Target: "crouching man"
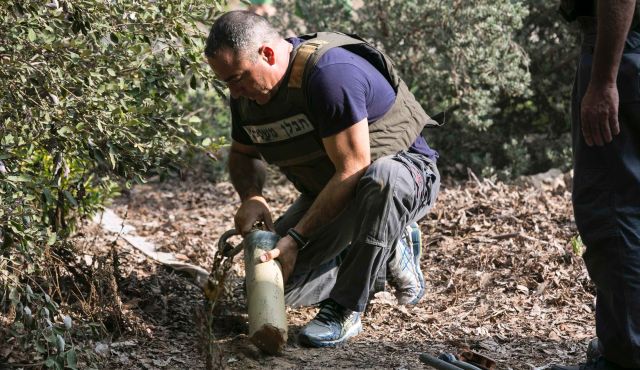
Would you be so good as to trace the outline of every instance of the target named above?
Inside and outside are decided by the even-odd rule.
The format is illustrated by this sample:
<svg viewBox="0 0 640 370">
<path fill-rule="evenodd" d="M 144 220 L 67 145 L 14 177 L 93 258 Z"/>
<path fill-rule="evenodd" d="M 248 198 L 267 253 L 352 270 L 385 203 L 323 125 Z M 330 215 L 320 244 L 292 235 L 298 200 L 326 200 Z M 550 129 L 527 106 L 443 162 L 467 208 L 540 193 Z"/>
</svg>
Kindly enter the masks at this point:
<svg viewBox="0 0 640 370">
<path fill-rule="evenodd" d="M 232 141 L 228 165 L 232 182 L 241 199 L 241 205 L 235 216 L 235 228 L 245 235 L 258 220 L 282 236 L 275 249 L 261 256 L 262 262 L 277 258 L 283 269 L 286 305 L 297 306 L 319 304 L 320 309 L 315 318 L 301 329 L 299 339 L 302 344 L 318 347 L 336 346 L 362 331 L 361 315 L 371 295 L 387 280 L 394 287 L 399 304 L 417 304 L 424 295 L 425 283 L 420 266 L 421 234 L 416 221 L 426 214 L 435 201 L 440 182 L 436 162 L 438 154 L 428 146 L 421 133 L 424 126 L 435 124 L 417 102 L 386 56 L 362 40 L 337 33 L 326 32 L 285 39 L 262 17 L 246 11 L 234 11 L 222 15 L 213 25 L 207 40 L 205 55 L 215 75 L 227 84 L 231 95 Z M 302 194 L 273 225 L 268 205 L 262 194 L 265 177 L 264 160 L 278 167 Z"/>
</svg>

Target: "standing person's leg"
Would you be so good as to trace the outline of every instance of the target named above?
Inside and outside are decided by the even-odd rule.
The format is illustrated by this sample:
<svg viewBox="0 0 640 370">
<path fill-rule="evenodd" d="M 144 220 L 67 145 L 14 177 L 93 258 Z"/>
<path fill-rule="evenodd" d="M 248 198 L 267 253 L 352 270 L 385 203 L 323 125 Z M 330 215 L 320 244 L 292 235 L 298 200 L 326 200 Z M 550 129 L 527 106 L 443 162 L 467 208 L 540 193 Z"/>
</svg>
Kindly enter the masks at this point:
<svg viewBox="0 0 640 370">
<path fill-rule="evenodd" d="M 574 178 L 573 200 L 576 223 L 586 248 L 584 258 L 589 274 L 597 289 L 596 318 L 596 331 L 606 360 L 625 367 L 640 368 L 640 97 L 638 76 L 640 72 L 640 56 L 624 56 L 621 66 L 618 86 L 620 94 L 620 133 L 609 145 L 588 147 L 580 130 L 580 103 L 589 80 L 591 55 L 583 54 L 574 91 L 573 110 Z"/>
<path fill-rule="evenodd" d="M 591 278 L 597 286 L 596 321 L 596 330 L 605 358 L 621 366 L 640 368 L 640 117 L 640 102 L 621 104 L 620 118 L 621 132 L 612 143 L 599 151 L 611 170 L 603 173 L 608 177 L 609 184 L 598 188 L 582 188 L 575 203 L 576 221 L 579 225 L 586 248 L 584 259 Z M 598 191 L 606 205 L 596 212 L 584 200 L 586 191 Z M 609 233 L 593 234 L 589 231 L 596 223 L 610 226 Z"/>
</svg>

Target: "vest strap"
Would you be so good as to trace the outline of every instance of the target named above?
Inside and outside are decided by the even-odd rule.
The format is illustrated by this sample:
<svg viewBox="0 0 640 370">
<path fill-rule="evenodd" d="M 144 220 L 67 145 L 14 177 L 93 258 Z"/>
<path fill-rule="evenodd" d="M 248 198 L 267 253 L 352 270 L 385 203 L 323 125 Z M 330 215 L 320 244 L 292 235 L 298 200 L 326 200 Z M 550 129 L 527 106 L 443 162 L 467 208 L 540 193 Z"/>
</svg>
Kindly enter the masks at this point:
<svg viewBox="0 0 640 370">
<path fill-rule="evenodd" d="M 291 73 L 289 78 L 288 87 L 300 89 L 302 86 L 304 71 L 308 60 L 322 45 L 327 44 L 327 41 L 321 40 L 314 40 L 312 41 L 308 41 L 299 47 L 292 65 Z"/>
</svg>

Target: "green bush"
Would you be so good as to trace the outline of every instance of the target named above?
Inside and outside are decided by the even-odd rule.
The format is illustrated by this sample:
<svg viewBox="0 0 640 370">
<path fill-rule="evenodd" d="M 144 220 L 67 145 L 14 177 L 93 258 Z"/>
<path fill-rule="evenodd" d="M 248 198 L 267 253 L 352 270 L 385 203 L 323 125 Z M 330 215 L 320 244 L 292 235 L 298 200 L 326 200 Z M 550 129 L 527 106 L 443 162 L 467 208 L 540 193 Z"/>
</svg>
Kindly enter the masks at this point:
<svg viewBox="0 0 640 370">
<path fill-rule="evenodd" d="M 206 33 L 204 27 L 221 8 L 222 1 L 178 0 L 131 2 L 80 0 L 73 1 L 57 0 L 50 1 L 18 0 L 0 3 L 0 91 L 0 199 L 0 309 L 11 322 L 10 333 L 36 361 L 43 360 L 48 367 L 74 367 L 76 352 L 64 338 L 60 295 L 53 301 L 53 283 L 47 279 L 54 260 L 62 260 L 69 273 L 78 272 L 70 268 L 66 239 L 79 219 L 93 213 L 118 192 L 119 184 L 130 185 L 154 174 L 177 174 L 186 153 L 198 149 L 215 150 L 220 139 L 200 130 L 208 116 L 188 101 L 194 92 L 212 89 L 214 83 L 201 54 Z M 27 312 L 39 318 L 31 320 Z"/>
<path fill-rule="evenodd" d="M 529 14 L 524 20 L 524 25 L 515 35 L 515 40 L 524 48 L 531 61 L 530 66 L 531 80 L 530 87 L 531 93 L 526 95 L 505 97 L 498 105 L 499 111 L 495 116 L 495 121 L 500 123 L 493 128 L 497 135 L 517 138 L 532 160 L 522 165 L 514 174 L 543 172 L 552 167 L 567 170 L 571 164 L 570 117 L 570 99 L 576 63 L 579 50 L 578 31 L 569 25 L 558 15 L 556 2 L 536 0 L 527 2 Z M 505 151 L 501 165 L 507 165 L 510 154 Z"/>
<path fill-rule="evenodd" d="M 222 149 L 219 153 L 216 149 L 228 144 L 231 126 L 231 117 L 227 97 L 217 90 L 198 87 L 176 97 L 179 103 L 188 113 L 191 128 L 198 137 L 203 138 L 200 142 L 203 147 L 207 148 L 206 152 L 199 151 L 186 153 L 183 157 L 185 163 L 182 169 L 187 172 L 211 181 L 218 181 L 226 177 L 226 158 Z"/>
</svg>

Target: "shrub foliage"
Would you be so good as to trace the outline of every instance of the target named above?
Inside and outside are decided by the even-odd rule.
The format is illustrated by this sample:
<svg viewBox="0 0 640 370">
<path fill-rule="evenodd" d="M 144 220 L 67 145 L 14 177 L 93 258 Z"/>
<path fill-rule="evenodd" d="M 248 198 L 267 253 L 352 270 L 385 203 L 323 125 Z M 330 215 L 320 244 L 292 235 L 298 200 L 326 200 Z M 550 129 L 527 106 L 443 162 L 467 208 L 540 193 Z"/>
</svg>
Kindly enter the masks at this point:
<svg viewBox="0 0 640 370">
<path fill-rule="evenodd" d="M 61 320 L 58 303 L 52 301 L 51 284 L 46 279 L 53 255 L 62 258 L 61 251 L 77 220 L 94 212 L 118 191 L 118 183 L 142 182 L 148 174 L 175 173 L 179 168 L 179 158 L 190 149 L 213 146 L 217 139 L 202 135 L 196 127 L 202 122 L 198 112 L 186 103 L 190 89 L 207 89 L 214 86 L 202 55 L 205 34 L 202 29 L 222 7 L 220 0 L 112 1 L 77 0 L 25 1 L 8 0 L 0 3 L 0 91 L 0 196 L 0 307 L 11 324 L 13 341 L 38 354 L 33 360 L 42 359 L 49 367 L 75 366 L 75 349 L 64 343 L 64 323 L 56 326 L 55 320 Z"/>
</svg>

